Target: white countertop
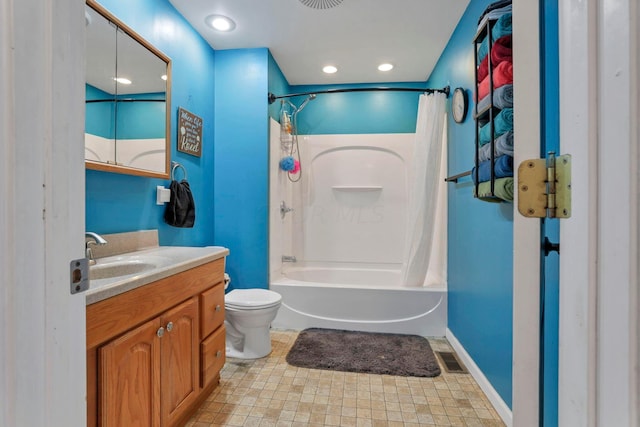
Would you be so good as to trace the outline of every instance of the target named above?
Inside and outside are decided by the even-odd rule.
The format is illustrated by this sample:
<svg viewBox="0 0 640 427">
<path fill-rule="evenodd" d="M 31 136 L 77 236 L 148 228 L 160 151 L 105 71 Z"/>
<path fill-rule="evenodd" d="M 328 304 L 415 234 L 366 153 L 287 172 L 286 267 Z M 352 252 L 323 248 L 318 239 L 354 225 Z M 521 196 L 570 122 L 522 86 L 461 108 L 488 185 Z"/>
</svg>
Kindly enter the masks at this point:
<svg viewBox="0 0 640 427">
<path fill-rule="evenodd" d="M 154 267 L 144 272 L 136 273 L 109 278 L 90 280 L 89 290 L 85 293 L 87 306 L 92 304 L 139 287 L 224 257 L 229 254 L 229 250 L 224 247 L 215 246 L 203 247 L 189 247 L 159 246 L 157 247 L 96 259 L 96 267 L 106 266 L 110 264 L 117 264 L 131 261 L 136 262 L 153 264 Z"/>
</svg>

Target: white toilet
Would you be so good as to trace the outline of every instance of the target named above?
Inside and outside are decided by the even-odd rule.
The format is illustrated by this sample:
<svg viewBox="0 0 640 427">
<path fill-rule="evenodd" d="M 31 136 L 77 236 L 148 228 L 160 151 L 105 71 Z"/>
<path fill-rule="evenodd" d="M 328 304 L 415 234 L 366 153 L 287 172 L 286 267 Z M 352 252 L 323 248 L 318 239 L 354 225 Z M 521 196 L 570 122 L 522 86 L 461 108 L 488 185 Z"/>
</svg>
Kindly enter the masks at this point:
<svg viewBox="0 0 640 427">
<path fill-rule="evenodd" d="M 281 304 L 281 294 L 265 289 L 237 289 L 225 294 L 226 356 L 243 359 L 254 359 L 267 356 L 271 352 L 270 325 L 275 317 Z"/>
</svg>

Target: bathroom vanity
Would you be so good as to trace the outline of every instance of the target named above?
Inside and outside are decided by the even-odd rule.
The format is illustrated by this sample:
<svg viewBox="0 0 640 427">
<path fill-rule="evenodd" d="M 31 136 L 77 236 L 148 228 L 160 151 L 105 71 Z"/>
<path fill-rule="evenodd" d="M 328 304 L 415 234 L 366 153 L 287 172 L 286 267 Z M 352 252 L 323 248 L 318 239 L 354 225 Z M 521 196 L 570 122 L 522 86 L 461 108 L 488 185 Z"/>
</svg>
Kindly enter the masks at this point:
<svg viewBox="0 0 640 427">
<path fill-rule="evenodd" d="M 181 425 L 188 419 L 219 382 L 219 373 L 225 361 L 224 298 L 224 272 L 227 249 L 218 247 L 202 248 L 182 248 L 158 247 L 123 255 L 98 259 L 96 266 L 118 263 L 123 264 L 155 259 L 156 263 L 144 272 L 94 280 L 87 294 L 86 319 L 88 426 L 113 426 L 142 425 L 167 427 Z M 163 263 L 157 259 L 172 260 Z"/>
</svg>

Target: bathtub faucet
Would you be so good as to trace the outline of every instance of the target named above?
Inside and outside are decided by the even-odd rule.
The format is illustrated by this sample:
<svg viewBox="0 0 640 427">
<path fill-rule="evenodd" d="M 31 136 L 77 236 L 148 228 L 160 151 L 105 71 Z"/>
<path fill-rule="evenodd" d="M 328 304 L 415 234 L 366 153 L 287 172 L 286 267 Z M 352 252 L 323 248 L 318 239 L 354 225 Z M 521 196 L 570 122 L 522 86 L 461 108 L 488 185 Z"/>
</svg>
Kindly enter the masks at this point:
<svg viewBox="0 0 640 427">
<path fill-rule="evenodd" d="M 286 201 L 282 201 L 280 205 L 280 210 L 281 218 L 284 219 L 286 214 L 289 212 L 295 211 L 294 210 L 294 209 L 287 206 L 285 202 Z"/>
<path fill-rule="evenodd" d="M 282 262 L 297 262 L 296 258 L 295 256 L 291 256 L 283 255 L 282 258 Z"/>
</svg>

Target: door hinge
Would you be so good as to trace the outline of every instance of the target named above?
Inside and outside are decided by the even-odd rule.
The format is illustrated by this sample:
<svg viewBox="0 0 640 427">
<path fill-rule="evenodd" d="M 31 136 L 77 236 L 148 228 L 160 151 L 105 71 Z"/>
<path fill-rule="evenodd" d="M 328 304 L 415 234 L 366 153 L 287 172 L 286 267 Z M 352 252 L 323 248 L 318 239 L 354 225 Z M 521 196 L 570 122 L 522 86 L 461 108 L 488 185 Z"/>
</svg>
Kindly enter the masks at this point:
<svg viewBox="0 0 640 427">
<path fill-rule="evenodd" d="M 546 159 L 532 159 L 523 161 L 518 167 L 518 210 L 524 217 L 541 218 L 569 218 L 571 214 L 571 155 L 567 154 L 556 157 L 554 152 L 549 152 Z"/>
</svg>

